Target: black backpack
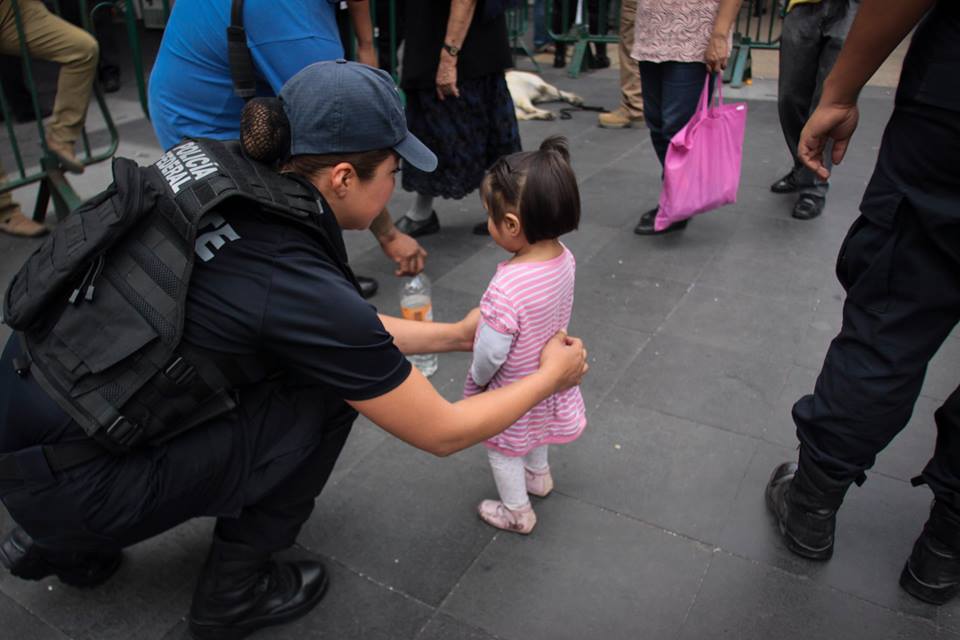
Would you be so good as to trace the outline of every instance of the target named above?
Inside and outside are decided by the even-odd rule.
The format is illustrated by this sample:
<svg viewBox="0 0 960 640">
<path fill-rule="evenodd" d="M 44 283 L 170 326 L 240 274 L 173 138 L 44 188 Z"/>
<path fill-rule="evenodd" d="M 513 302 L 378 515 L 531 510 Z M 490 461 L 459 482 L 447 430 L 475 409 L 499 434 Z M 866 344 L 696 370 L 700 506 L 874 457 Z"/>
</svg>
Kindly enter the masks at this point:
<svg viewBox="0 0 960 640">
<path fill-rule="evenodd" d="M 260 209 L 309 228 L 352 283 L 355 279 L 321 224 L 322 206 L 318 192 L 307 182 L 283 175 L 242 155 L 238 144 L 188 139 L 170 150 L 154 165 L 143 167 L 121 157 L 113 161 L 114 180 L 110 187 L 78 208 L 59 225 L 14 276 L 3 301 L 4 322 L 20 333 L 24 356 L 15 363 L 21 376 L 30 371 L 40 385 L 88 434 L 111 451 L 124 452 L 141 445 L 158 443 L 236 407 L 232 390 L 240 382 L 251 382 L 265 375 L 254 363 L 218 362 L 206 353 L 181 341 L 187 291 L 194 262 L 194 247 L 201 217 L 228 199 L 241 198 L 256 203 Z"/>
</svg>

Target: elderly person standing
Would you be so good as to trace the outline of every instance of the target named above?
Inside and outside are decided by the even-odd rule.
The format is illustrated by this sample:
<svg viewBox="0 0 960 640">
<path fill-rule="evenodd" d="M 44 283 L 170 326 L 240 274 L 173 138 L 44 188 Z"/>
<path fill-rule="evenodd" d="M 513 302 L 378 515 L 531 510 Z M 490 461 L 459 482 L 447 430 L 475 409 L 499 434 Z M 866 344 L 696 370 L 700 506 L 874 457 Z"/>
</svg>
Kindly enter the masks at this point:
<svg viewBox="0 0 960 640">
<path fill-rule="evenodd" d="M 719 72 L 726 67 L 731 45 L 731 29 L 742 0 L 638 0 L 632 58 L 639 62 L 645 118 L 658 159 L 663 167 L 670 140 L 689 120 L 696 110 L 707 73 Z M 688 221 L 679 222 L 659 232 L 653 229 L 658 208 L 653 208 L 642 215 L 634 231 L 637 235 L 652 235 L 671 232 L 686 227 Z"/>
<path fill-rule="evenodd" d="M 439 162 L 436 172 L 427 173 L 405 164 L 403 171 L 403 189 L 417 193 L 415 202 L 409 211 L 395 223 L 398 230 L 415 237 L 436 233 L 441 227 L 432 203 L 435 197 L 460 199 L 479 187 L 486 170 L 498 157 L 521 150 L 519 132 L 512 102 L 503 71 L 513 65 L 502 2 L 469 0 L 438 2 L 431 0 L 408 0 L 405 47 L 401 84 L 407 96 L 406 114 L 409 130 L 438 154 Z M 487 234 L 486 219 L 473 226 L 474 234 Z"/>
</svg>

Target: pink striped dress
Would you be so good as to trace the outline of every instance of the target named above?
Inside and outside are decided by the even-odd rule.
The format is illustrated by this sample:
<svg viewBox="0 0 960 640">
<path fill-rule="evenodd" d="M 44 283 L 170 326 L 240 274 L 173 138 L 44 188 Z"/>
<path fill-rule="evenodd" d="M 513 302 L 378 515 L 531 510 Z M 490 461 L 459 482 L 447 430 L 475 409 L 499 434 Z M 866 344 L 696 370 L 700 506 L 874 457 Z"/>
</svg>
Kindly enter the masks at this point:
<svg viewBox="0 0 960 640">
<path fill-rule="evenodd" d="M 500 333 L 513 335 L 512 346 L 506 360 L 485 388 L 495 389 L 520 379 L 539 369 L 540 352 L 547 341 L 558 331 L 568 327 L 573 305 L 575 278 L 575 258 L 565 246 L 562 254 L 548 261 L 525 263 L 500 263 L 480 302 L 481 322 Z M 542 445 L 565 443 L 575 440 L 586 426 L 585 407 L 579 386 L 551 396 L 533 408 L 505 431 L 486 441 L 486 446 L 508 456 L 521 456 Z M 475 395 L 486 389 L 476 384 L 468 371 L 465 386 L 465 396 Z"/>
</svg>

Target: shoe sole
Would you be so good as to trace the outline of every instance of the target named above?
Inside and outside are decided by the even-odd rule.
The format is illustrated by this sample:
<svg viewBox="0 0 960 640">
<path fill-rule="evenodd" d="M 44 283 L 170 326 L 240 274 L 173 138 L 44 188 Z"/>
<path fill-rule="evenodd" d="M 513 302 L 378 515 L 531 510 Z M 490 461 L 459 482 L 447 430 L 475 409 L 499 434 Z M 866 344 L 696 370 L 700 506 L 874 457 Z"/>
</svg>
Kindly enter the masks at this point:
<svg viewBox="0 0 960 640">
<path fill-rule="evenodd" d="M 251 620 L 241 625 L 229 626 L 212 626 L 189 621 L 188 625 L 191 636 L 195 640 L 239 640 L 262 628 L 283 624 L 303 617 L 319 604 L 319 602 L 325 595 L 329 585 L 329 575 L 325 574 L 322 582 L 316 595 L 296 609 L 291 610 L 281 615 Z"/>
<path fill-rule="evenodd" d="M 955 597 L 960 589 L 960 585 L 939 588 L 928 585 L 919 580 L 912 572 L 907 561 L 902 571 L 899 581 L 900 586 L 909 594 L 917 599 L 930 604 L 939 606 L 945 604 Z"/>
<path fill-rule="evenodd" d="M 623 124 L 606 124 L 598 119 L 598 125 L 600 128 L 615 129 L 621 129 L 638 127 L 642 127 L 645 123 L 645 119 L 639 119 L 635 120 L 631 120 Z"/>
</svg>

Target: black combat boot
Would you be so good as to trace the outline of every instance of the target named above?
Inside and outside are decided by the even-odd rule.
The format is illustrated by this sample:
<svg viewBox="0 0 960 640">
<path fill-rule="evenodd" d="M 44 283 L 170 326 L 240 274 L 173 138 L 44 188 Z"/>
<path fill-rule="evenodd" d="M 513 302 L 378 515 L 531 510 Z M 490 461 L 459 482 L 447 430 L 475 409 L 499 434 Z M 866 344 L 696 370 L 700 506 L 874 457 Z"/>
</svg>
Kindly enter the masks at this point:
<svg viewBox="0 0 960 640">
<path fill-rule="evenodd" d="M 239 639 L 262 627 L 288 622 L 309 612 L 322 598 L 328 585 L 328 577 L 322 564 L 316 561 L 301 561 L 286 563 L 277 563 L 271 559 L 271 555 L 258 552 L 246 546 L 214 539 L 210 552 L 194 595 L 189 618 L 189 626 L 193 637 L 202 640 Z"/>
<path fill-rule="evenodd" d="M 900 585 L 911 595 L 925 602 L 937 605 L 944 604 L 954 597 L 960 589 L 960 514 L 940 501 L 935 501 L 923 531 L 916 541 L 900 577 Z"/>
<path fill-rule="evenodd" d="M 0 563 L 16 576 L 28 580 L 39 580 L 54 574 L 65 584 L 80 588 L 90 588 L 100 585 L 114 574 L 122 562 L 122 553 L 118 551 L 90 552 L 62 551 L 37 546 L 27 532 L 20 527 L 16 527 L 0 541 Z"/>
<path fill-rule="evenodd" d="M 829 560 L 833 553 L 836 513 L 852 480 L 841 481 L 830 477 L 806 458 L 801 450 L 799 465 L 791 462 L 781 464 L 774 471 L 766 489 L 766 498 L 768 506 L 776 518 L 781 533 L 789 550 L 805 558 L 822 561 Z"/>
</svg>

